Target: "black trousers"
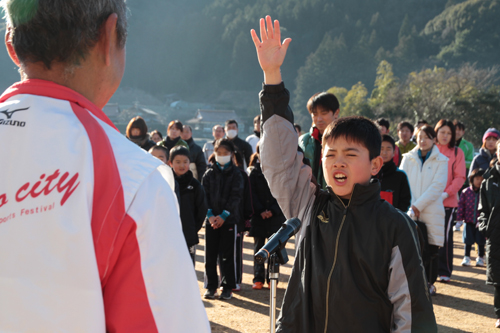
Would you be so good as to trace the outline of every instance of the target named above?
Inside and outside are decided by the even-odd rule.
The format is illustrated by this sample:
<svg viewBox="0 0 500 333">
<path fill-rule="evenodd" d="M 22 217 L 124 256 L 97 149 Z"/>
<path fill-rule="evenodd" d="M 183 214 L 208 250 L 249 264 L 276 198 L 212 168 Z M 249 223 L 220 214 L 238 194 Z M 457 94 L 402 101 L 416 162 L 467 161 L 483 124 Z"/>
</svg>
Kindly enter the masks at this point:
<svg viewBox="0 0 500 333">
<path fill-rule="evenodd" d="M 453 269 L 453 226 L 456 219 L 456 208 L 449 207 L 445 207 L 445 239 L 444 246 L 439 249 L 439 267 L 438 272 L 439 276 L 444 276 L 451 277 Z"/>
<path fill-rule="evenodd" d="M 219 229 L 213 229 L 208 222 L 205 229 L 206 234 L 205 247 L 205 288 L 212 290 L 217 288 L 219 285 L 219 281 L 217 271 L 217 260 L 220 253 L 220 263 L 221 277 L 220 284 L 226 289 L 234 289 L 236 286 L 235 250 L 235 243 L 237 232 L 237 226 L 233 224 L 228 225 L 224 224 Z"/>
<path fill-rule="evenodd" d="M 269 266 L 265 269 L 265 264 L 261 264 L 254 261 L 254 275 L 253 282 L 260 282 L 265 283 L 266 281 L 269 282 L 268 272 Z M 262 237 L 254 237 L 254 254 L 255 254 L 264 246 L 266 242 L 266 238 Z"/>
<path fill-rule="evenodd" d="M 494 308 L 497 319 L 500 319 L 500 286 L 493 286 L 495 287 L 494 296 Z"/>
<path fill-rule="evenodd" d="M 236 284 L 241 284 L 242 282 L 243 266 L 243 248 L 244 232 L 243 231 L 238 233 L 236 238 L 235 251 L 236 278 Z"/>
<path fill-rule="evenodd" d="M 436 281 L 438 276 L 438 266 L 439 262 L 438 257 L 439 247 L 434 245 L 428 245 L 429 258 L 424 262 L 425 269 L 427 276 L 428 282 L 433 285 Z"/>
</svg>

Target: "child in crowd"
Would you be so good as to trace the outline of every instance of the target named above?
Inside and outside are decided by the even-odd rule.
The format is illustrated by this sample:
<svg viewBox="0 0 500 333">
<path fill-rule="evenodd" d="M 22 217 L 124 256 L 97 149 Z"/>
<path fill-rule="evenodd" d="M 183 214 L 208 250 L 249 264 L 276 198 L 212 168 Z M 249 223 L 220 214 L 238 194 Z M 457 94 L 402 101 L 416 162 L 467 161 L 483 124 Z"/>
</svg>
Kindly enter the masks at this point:
<svg viewBox="0 0 500 333">
<path fill-rule="evenodd" d="M 474 169 L 469 176 L 469 187 L 463 190 L 458 203 L 457 220 L 459 222 L 465 222 L 465 227 L 463 231 L 463 241 L 465 245 L 465 255 L 461 266 L 470 266 L 471 262 L 470 255 L 472 247 L 476 242 L 478 245 L 478 256 L 476 259 L 476 266 L 484 266 L 485 242 L 486 241 L 477 228 L 478 224 L 477 218 L 478 214 L 477 208 L 479 203 L 479 192 L 481 184 L 483 180 L 484 170 L 482 169 Z"/>
<path fill-rule="evenodd" d="M 381 184 L 381 198 L 384 199 L 403 212 L 407 212 L 410 207 L 411 201 L 411 193 L 408 179 L 404 171 L 400 170 L 396 165 L 393 159 L 396 147 L 394 139 L 388 135 L 382 135 L 381 154 L 384 164 L 377 176 Z"/>
<path fill-rule="evenodd" d="M 493 165 L 483 175 L 484 179 L 480 189 L 480 199 L 478 209 L 480 214 L 478 219 L 480 232 L 486 237 L 486 251 L 487 258 L 486 283 L 495 287 L 494 296 L 494 308 L 497 319 L 495 327 L 500 329 L 500 237 L 500 233 L 498 229 L 500 228 L 500 189 L 499 185 L 500 181 L 500 165 L 496 159 Z M 500 157 L 500 139 L 496 143 L 496 154 Z"/>
<path fill-rule="evenodd" d="M 207 221 L 205 231 L 205 286 L 206 290 L 204 297 L 210 299 L 215 298 L 219 284 L 217 272 L 217 260 L 220 253 L 221 277 L 221 283 L 223 290 L 220 296 L 221 299 L 230 299 L 232 295 L 232 290 L 236 288 L 235 255 L 235 241 L 238 231 L 238 224 L 240 220 L 240 203 L 242 199 L 244 184 L 240 170 L 233 164 L 233 156 L 235 152 L 235 147 L 231 140 L 223 138 L 216 141 L 214 146 L 215 158 L 215 163 L 208 168 L 201 181 L 206 193 L 208 209 L 206 217 Z"/>
<path fill-rule="evenodd" d="M 251 220 L 250 236 L 254 238 L 254 253 L 257 253 L 265 244 L 266 240 L 272 235 L 279 230 L 282 224 L 286 220 L 277 201 L 272 195 L 267 182 L 262 172 L 260 164 L 260 144 L 257 144 L 256 153 L 252 155 L 249 168 L 249 175 L 251 186 L 253 202 L 255 213 Z M 265 282 L 269 284 L 268 269 L 266 270 L 264 265 L 254 261 L 254 268 L 253 289 L 259 290 L 262 289 Z"/>
<path fill-rule="evenodd" d="M 168 168 L 173 174 L 173 171 L 168 163 L 169 156 L 169 152 L 166 147 L 160 146 L 153 146 L 149 151 L 149 153 L 160 160 L 170 168 Z M 170 184 L 172 188 L 173 188 L 177 198 L 180 207 L 180 194 L 179 185 L 174 175 L 173 180 L 174 184 Z"/>
<path fill-rule="evenodd" d="M 267 15 L 267 30 L 263 18 L 260 23 L 262 42 L 253 29 L 251 32 L 260 64 L 264 72 L 264 85 L 260 95 L 262 118 L 262 138 L 260 154 L 263 172 L 271 190 L 287 218 L 298 217 L 303 223 L 296 240 L 297 248 L 296 257 L 277 323 L 277 332 L 438 332 L 420 255 L 415 224 L 408 216 L 380 198 L 380 186 L 377 180 L 370 181 L 381 169 L 383 162 L 380 156 L 381 137 L 377 127 L 372 121 L 361 117 L 340 118 L 326 128 L 322 137 L 322 169 L 328 190 L 322 190 L 311 182 L 312 170 L 302 162 L 302 153 L 297 153 L 297 134 L 293 126 L 293 114 L 289 106 L 289 94 L 282 81 L 280 68 L 291 40 L 286 38 L 282 45 L 278 20 L 273 23 Z"/>
<path fill-rule="evenodd" d="M 186 147 L 181 146 L 177 146 L 171 149 L 169 159 L 169 164 L 172 168 L 174 172 L 174 176 L 179 185 L 180 216 L 184 235 L 193 263 L 195 265 L 196 246 L 199 242 L 198 233 L 202 226 L 208 210 L 205 197 L 205 191 L 199 181 L 195 178 L 189 168 L 190 162 L 190 154 Z"/>
</svg>

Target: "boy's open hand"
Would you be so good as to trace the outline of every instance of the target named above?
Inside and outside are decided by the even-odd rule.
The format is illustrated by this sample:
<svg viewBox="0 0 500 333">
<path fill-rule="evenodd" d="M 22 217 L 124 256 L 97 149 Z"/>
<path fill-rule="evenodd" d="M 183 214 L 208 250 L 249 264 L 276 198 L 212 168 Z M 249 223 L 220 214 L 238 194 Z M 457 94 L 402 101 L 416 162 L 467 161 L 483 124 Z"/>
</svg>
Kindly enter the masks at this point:
<svg viewBox="0 0 500 333">
<path fill-rule="evenodd" d="M 260 18 L 260 40 L 253 28 L 251 31 L 251 35 L 255 45 L 259 62 L 265 76 L 264 80 L 265 84 L 278 84 L 282 82 L 280 68 L 284 60 L 291 39 L 287 38 L 281 44 L 281 37 L 280 28 L 278 20 L 274 20 L 274 27 L 270 16 L 268 15 L 265 20 Z"/>
</svg>

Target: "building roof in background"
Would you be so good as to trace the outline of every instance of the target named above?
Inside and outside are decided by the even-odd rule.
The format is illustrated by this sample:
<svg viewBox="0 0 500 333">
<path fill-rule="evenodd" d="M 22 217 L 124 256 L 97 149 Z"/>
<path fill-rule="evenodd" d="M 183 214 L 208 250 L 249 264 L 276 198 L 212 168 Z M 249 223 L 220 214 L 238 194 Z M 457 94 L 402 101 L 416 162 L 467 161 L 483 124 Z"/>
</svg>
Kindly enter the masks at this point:
<svg viewBox="0 0 500 333">
<path fill-rule="evenodd" d="M 117 120 L 119 115 L 121 111 L 120 107 L 119 107 L 118 103 L 109 103 L 105 105 L 102 110 L 111 121 L 113 121 Z"/>
<path fill-rule="evenodd" d="M 199 109 L 196 113 L 194 118 L 187 121 L 188 124 L 208 123 L 213 124 L 217 124 L 224 125 L 226 120 L 233 119 L 237 121 L 239 125 L 244 125 L 244 124 L 234 110 L 213 110 Z"/>
</svg>

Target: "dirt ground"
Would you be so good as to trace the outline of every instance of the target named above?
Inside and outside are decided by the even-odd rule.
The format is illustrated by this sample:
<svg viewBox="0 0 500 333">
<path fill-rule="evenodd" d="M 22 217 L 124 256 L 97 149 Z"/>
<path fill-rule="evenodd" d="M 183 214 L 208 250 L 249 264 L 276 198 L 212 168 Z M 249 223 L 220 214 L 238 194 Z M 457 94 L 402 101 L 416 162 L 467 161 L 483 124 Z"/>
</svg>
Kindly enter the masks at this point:
<svg viewBox="0 0 500 333">
<path fill-rule="evenodd" d="M 434 309 L 440 333 L 477 332 L 495 332 L 500 330 L 493 328 L 496 320 L 493 308 L 493 287 L 485 284 L 485 268 L 477 267 L 464 267 L 460 265 L 463 258 L 463 247 L 461 233 L 455 231 L 454 236 L 455 245 L 454 256 L 454 271 L 451 282 L 447 284 L 436 282 L 438 296 L 433 297 Z M 252 290 L 253 266 L 253 238 L 245 236 L 243 257 L 244 267 L 243 282 L 240 292 L 234 292 L 232 300 L 221 300 L 217 298 L 213 300 L 203 300 L 213 332 L 226 332 L 230 333 L 241 332 L 247 333 L 260 332 L 269 332 L 270 323 L 269 316 L 269 289 Z M 278 315 L 284 293 L 294 259 L 293 255 L 294 239 L 292 239 L 287 246 L 290 261 L 281 268 L 277 295 Z M 203 286 L 204 256 L 204 228 L 200 234 L 200 243 L 197 249 L 197 258 L 196 268 L 201 298 L 205 290 Z M 471 258 L 477 257 L 474 249 Z"/>
</svg>

